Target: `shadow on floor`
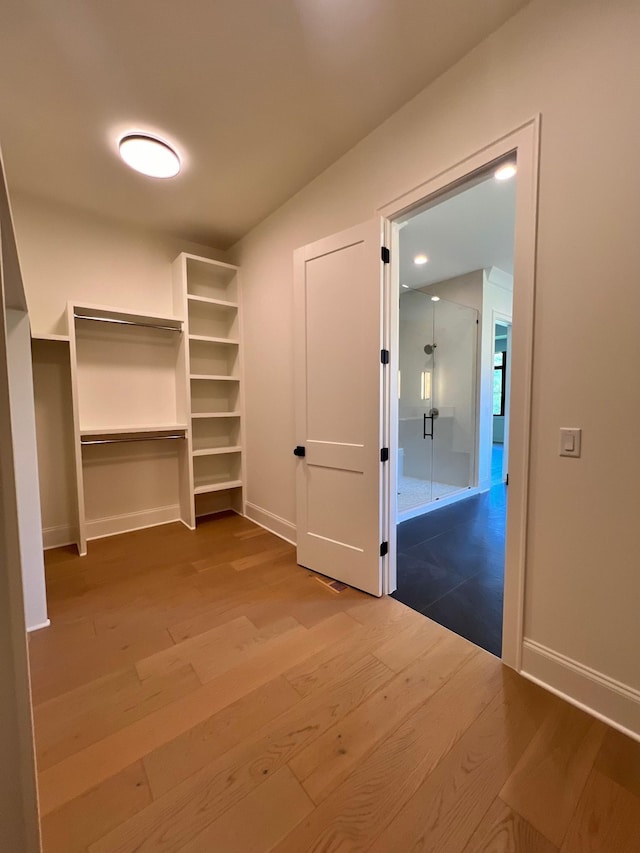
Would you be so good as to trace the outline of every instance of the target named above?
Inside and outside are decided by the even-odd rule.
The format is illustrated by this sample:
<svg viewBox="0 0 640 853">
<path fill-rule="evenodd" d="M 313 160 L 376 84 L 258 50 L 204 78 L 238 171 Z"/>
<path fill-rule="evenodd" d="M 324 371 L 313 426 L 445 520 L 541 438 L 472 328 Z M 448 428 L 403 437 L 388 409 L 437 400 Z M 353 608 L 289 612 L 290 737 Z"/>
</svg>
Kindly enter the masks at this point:
<svg viewBox="0 0 640 853">
<path fill-rule="evenodd" d="M 497 656 L 502 656 L 502 622 L 506 504 L 506 486 L 500 482 L 487 492 L 432 511 L 398 525 L 398 587 L 393 597 Z"/>
</svg>

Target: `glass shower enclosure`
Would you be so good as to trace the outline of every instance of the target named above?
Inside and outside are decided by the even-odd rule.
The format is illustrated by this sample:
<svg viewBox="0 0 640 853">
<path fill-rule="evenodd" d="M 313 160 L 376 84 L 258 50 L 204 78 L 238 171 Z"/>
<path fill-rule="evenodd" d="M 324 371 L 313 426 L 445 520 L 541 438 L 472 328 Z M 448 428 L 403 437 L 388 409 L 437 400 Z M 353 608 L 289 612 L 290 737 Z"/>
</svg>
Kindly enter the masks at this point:
<svg viewBox="0 0 640 853">
<path fill-rule="evenodd" d="M 399 327 L 399 399 L 398 518 L 403 520 L 438 506 L 438 502 L 466 492 L 476 485 L 478 312 L 473 308 L 442 299 L 417 290 L 410 290 L 400 296 Z"/>
</svg>

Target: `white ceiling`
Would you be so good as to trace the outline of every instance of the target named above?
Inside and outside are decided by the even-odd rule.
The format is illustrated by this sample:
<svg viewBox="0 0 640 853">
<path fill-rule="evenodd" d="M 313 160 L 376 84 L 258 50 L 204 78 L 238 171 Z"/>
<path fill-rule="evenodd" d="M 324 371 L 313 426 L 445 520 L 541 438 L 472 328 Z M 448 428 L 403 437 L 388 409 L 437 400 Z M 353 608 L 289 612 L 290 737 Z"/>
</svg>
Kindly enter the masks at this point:
<svg viewBox="0 0 640 853">
<path fill-rule="evenodd" d="M 10 186 L 121 220 L 165 231 L 222 248 L 231 244 L 526 4 L 523 0 L 200 0 L 2 0 L 0 39 L 0 133 Z M 129 129 L 149 129 L 175 142 L 187 165 L 180 177 L 162 183 L 129 171 L 116 157 L 115 139 Z"/>
<path fill-rule="evenodd" d="M 415 289 L 481 269 L 496 267 L 512 275 L 514 238 L 516 178 L 501 182 L 490 178 L 414 216 L 400 230 L 400 283 Z M 426 254 L 429 259 L 427 264 L 419 266 L 413 262 L 417 254 Z"/>
</svg>

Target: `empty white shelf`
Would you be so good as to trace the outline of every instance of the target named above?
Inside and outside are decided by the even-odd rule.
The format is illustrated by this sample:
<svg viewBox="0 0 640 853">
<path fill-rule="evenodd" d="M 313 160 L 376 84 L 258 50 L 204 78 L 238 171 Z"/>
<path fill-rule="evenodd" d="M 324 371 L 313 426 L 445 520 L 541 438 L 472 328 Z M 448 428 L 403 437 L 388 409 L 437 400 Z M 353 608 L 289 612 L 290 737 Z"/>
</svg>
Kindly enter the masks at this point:
<svg viewBox="0 0 640 853">
<path fill-rule="evenodd" d="M 240 381 L 239 377 L 235 376 L 222 375 L 204 374 L 190 374 L 190 379 L 194 380 L 217 381 L 231 381 L 238 382 Z"/>
<path fill-rule="evenodd" d="M 194 495 L 199 495 L 234 488 L 242 487 L 242 480 L 235 480 L 233 481 L 226 481 L 218 483 L 208 484 L 196 486 L 194 490 Z"/>
<path fill-rule="evenodd" d="M 80 433 L 81 437 L 85 437 L 101 435 L 137 434 L 144 433 L 152 434 L 170 432 L 184 432 L 187 428 L 187 424 L 155 424 L 157 425 L 115 426 L 110 426 L 98 428 L 95 427 L 87 428 L 80 427 Z"/>
<path fill-rule="evenodd" d="M 207 297 L 188 294 L 187 299 L 194 302 L 200 302 L 215 305 L 223 308 L 236 309 L 238 308 L 238 303 L 230 301 Z"/>
<path fill-rule="evenodd" d="M 193 497 L 192 519 L 231 508 L 238 512 L 243 512 L 243 477 L 242 383 L 241 302 L 237 267 L 182 252 L 174 263 L 174 305 L 180 306 L 185 318 L 183 365 L 187 387 L 187 398 L 191 428 L 187 431 L 190 463 L 189 479 Z"/>
<path fill-rule="evenodd" d="M 174 316 L 136 313 L 105 306 L 85 304 L 81 305 L 73 304 L 73 315 L 76 320 L 95 320 L 118 324 L 137 325 L 155 328 L 167 329 L 180 332 L 182 328 L 183 320 Z"/>
<path fill-rule="evenodd" d="M 189 340 L 206 342 L 222 344 L 239 345 L 240 341 L 238 339 L 234 339 L 223 337 L 216 337 L 197 335 L 193 335 L 189 335 Z"/>
<path fill-rule="evenodd" d="M 59 334 L 49 333 L 51 334 L 43 333 L 32 333 L 32 339 L 35 340 L 50 341 L 70 343 L 70 339 L 69 335 Z"/>
<path fill-rule="evenodd" d="M 220 418 L 227 418 L 240 417 L 241 413 L 238 411 L 233 411 L 231 412 L 218 412 L 196 413 L 192 413 L 191 417 L 195 419 Z"/>
<path fill-rule="evenodd" d="M 203 449 L 193 450 L 193 456 L 205 456 L 238 453 L 243 449 L 239 446 L 230 446 Z"/>
</svg>

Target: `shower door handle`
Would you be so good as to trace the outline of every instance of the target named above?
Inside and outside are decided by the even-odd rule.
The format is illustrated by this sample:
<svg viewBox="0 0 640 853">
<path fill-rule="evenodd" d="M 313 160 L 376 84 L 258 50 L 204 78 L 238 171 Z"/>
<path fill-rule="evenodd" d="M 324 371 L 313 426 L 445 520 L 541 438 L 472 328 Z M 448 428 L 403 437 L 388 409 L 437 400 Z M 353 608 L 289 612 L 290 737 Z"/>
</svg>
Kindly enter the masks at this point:
<svg viewBox="0 0 640 853">
<path fill-rule="evenodd" d="M 423 439 L 429 438 L 434 439 L 434 419 L 439 417 L 439 409 L 435 408 L 431 408 L 429 414 L 424 413 L 423 418 Z M 431 420 L 431 431 L 427 434 L 427 420 Z"/>
<path fill-rule="evenodd" d="M 424 413 L 423 418 L 423 439 L 430 438 L 433 440 L 434 415 Z M 427 420 L 430 420 L 430 424 L 431 428 L 430 432 L 427 432 Z"/>
</svg>

